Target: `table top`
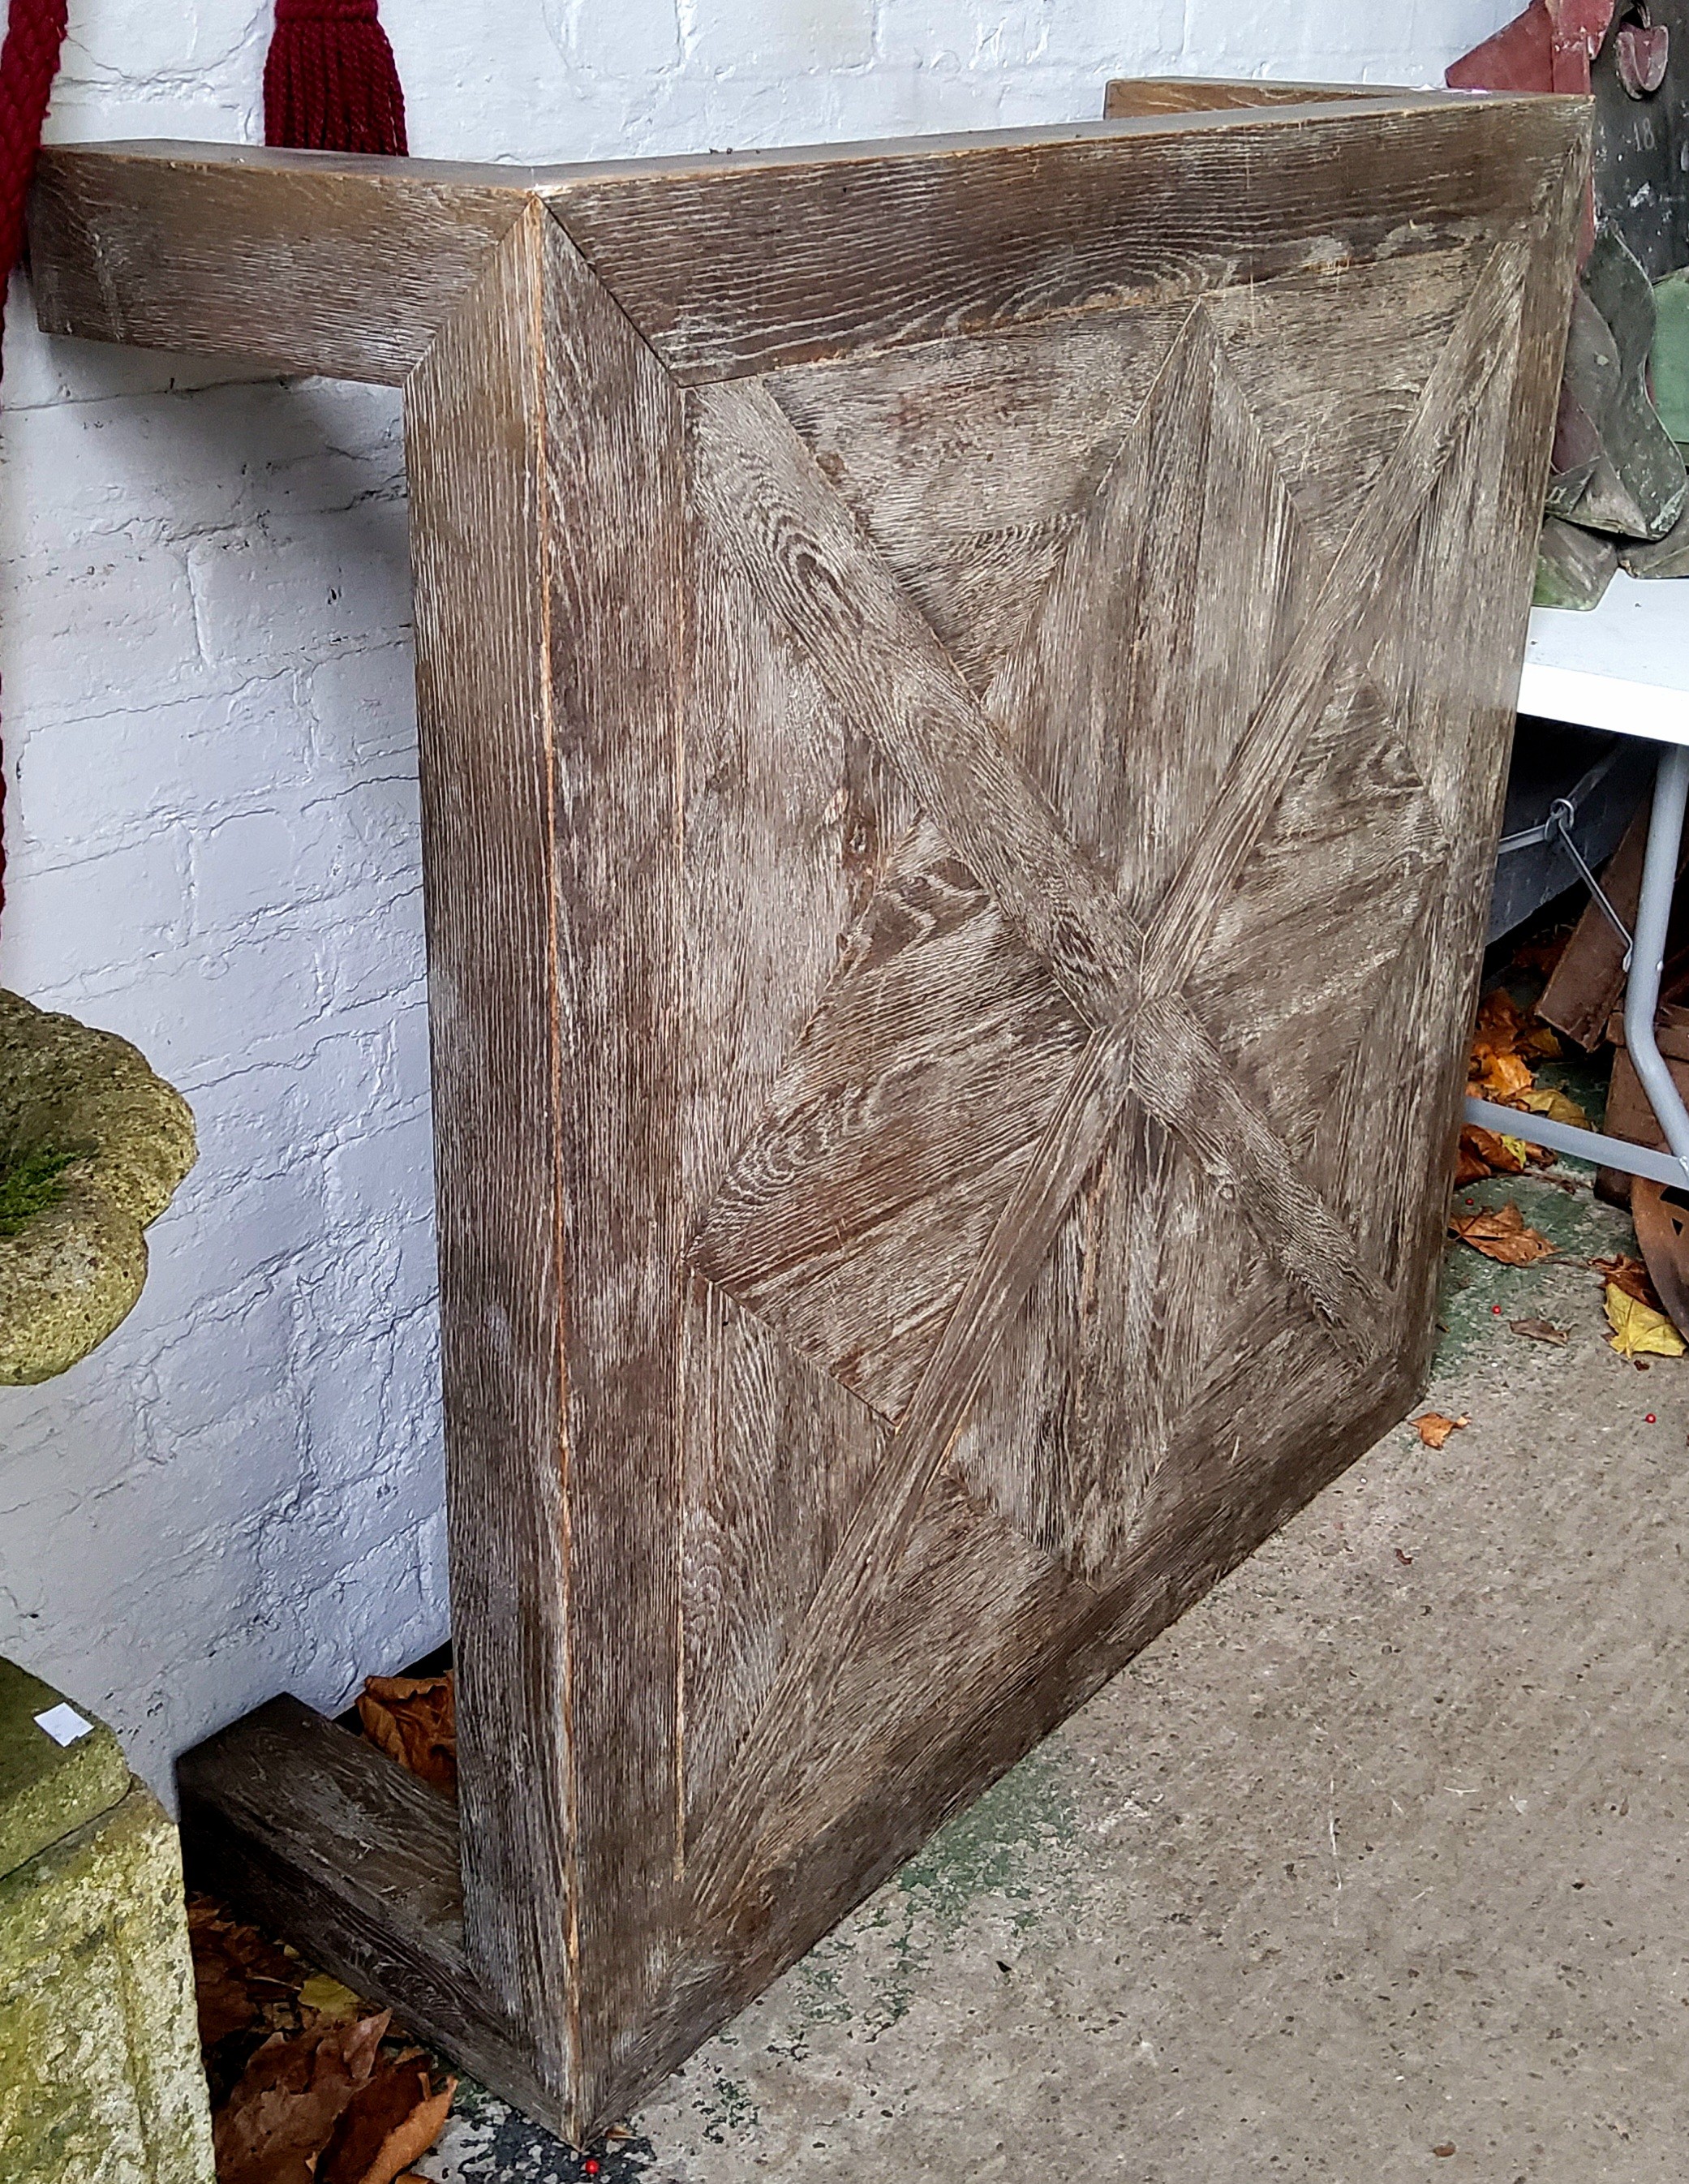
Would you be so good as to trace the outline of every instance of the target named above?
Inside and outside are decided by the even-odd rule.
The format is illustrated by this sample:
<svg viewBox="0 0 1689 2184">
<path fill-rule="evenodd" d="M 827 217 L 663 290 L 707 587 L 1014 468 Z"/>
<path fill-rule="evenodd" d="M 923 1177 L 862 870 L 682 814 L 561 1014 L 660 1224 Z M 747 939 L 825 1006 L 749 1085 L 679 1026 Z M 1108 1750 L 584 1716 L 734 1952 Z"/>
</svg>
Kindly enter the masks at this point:
<svg viewBox="0 0 1689 2184">
<path fill-rule="evenodd" d="M 1586 613 L 1538 608 L 1533 611 L 1518 703 L 1520 712 L 1662 742 L 1689 744 L 1689 579 L 1640 580 L 1619 573 L 1597 610 Z"/>
</svg>

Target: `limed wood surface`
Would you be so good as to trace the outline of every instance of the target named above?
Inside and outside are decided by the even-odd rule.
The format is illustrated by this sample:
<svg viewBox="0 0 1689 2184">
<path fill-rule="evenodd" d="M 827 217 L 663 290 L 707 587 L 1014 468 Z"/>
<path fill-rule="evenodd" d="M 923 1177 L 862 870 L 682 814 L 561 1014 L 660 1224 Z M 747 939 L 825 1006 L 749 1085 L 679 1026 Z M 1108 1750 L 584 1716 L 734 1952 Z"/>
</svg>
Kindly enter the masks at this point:
<svg viewBox="0 0 1689 2184">
<path fill-rule="evenodd" d="M 1570 101 L 1331 98 L 1194 114 L 1152 86 L 1140 117 L 1067 131 L 477 178 L 380 168 L 164 160 L 127 226 L 98 153 L 64 155 L 37 213 L 63 321 L 127 332 L 209 321 L 261 260 L 271 285 L 254 343 L 297 313 L 289 354 L 409 379 L 454 1633 L 461 1683 L 463 1936 L 443 1917 L 376 1970 L 435 2014 L 451 1988 L 492 2081 L 578 2133 L 625 2109 L 962 1804 L 1403 1412 L 1429 1359 L 1444 1201 L 1587 157 L 1587 116 Z M 373 238 L 329 306 L 291 286 L 286 238 L 317 190 L 361 203 Z M 143 239 L 184 192 L 229 222 L 206 265 L 149 285 Z M 328 1880 L 346 1832 L 305 1814 L 308 1912 L 348 1964 L 371 1945 Z M 254 1809 L 224 1768 L 201 1796 L 251 1869 Z M 417 264 L 394 332 L 370 271 L 411 222 Z M 460 202 L 466 242 L 435 249 L 429 225 Z"/>
<path fill-rule="evenodd" d="M 1029 133 L 1017 144 L 985 136 L 865 148 L 792 164 L 700 164 L 634 189 L 621 176 L 585 176 L 547 187 L 547 202 L 669 370 L 688 383 L 755 374 L 799 362 L 1014 326 L 1269 279 L 1309 267 L 1435 249 L 1489 226 L 1541 219 L 1547 180 L 1533 151 L 1540 125 L 1527 99 L 1481 109 L 1456 100 L 1407 106 L 1385 99 L 1131 120 Z"/>
<path fill-rule="evenodd" d="M 627 2034 L 669 1971 L 664 1903 L 673 1870 L 678 1633 L 676 1562 L 648 1544 L 679 1530 L 673 1321 L 679 1290 L 673 1100 L 681 573 L 680 398 L 552 222 L 531 206 L 409 387 L 425 801 L 435 1068 L 452 1547 L 468 1942 L 471 1958 L 507 2010 L 543 2030 L 543 2081 L 624 2098 Z M 606 927 L 601 906 L 625 889 L 628 909 Z"/>
<path fill-rule="evenodd" d="M 398 384 L 416 365 L 527 203 L 531 183 L 525 171 L 341 155 L 276 153 L 236 147 L 145 143 L 53 148 L 42 155 L 31 200 L 31 265 L 39 321 L 46 331 L 151 347 L 237 356 L 287 370 Z"/>
<path fill-rule="evenodd" d="M 1105 89 L 1104 115 L 1115 119 L 1168 114 L 1205 114 L 1227 109 L 1337 103 L 1387 97 L 1402 104 L 1448 103 L 1449 92 L 1413 91 L 1396 86 L 1290 82 L 1274 80 L 1166 77 L 1110 80 Z"/>
<path fill-rule="evenodd" d="M 1385 95 L 1197 114 L 1168 112 L 1057 128 L 693 159 L 504 170 L 190 145 L 55 148 L 43 153 L 32 198 L 31 245 L 42 322 L 50 332 L 254 358 L 287 369 L 398 382 L 413 368 L 528 196 L 543 198 L 669 371 L 688 384 L 958 333 L 983 333 L 1140 300 L 1271 278 L 1311 265 L 1418 253 L 1501 224 L 1540 218 L 1544 198 L 1532 101 Z"/>
<path fill-rule="evenodd" d="M 572 1700 L 566 1601 L 569 1584 L 558 978 L 555 707 L 549 648 L 554 549 L 543 341 L 551 229 L 532 207 L 518 221 L 410 383 L 407 397 L 434 1088 L 443 1381 L 449 1417 L 448 1490 L 469 1947 L 494 1996 L 534 2032 L 538 2075 L 559 2092 L 578 2075 L 579 2025 L 570 1949 L 575 1923 Z"/>
<path fill-rule="evenodd" d="M 532 2075 L 527 2046 L 482 1998 L 462 1947 L 459 1814 L 450 1801 L 383 1758 L 371 1745 L 289 1696 L 276 1699 L 185 1756 L 177 1769 L 187 1883 L 243 1906 L 363 1996 L 399 2011 L 410 2030 L 435 2042 L 482 2076 L 501 2083 L 534 2114 L 560 2118 L 560 2104 Z"/>
</svg>

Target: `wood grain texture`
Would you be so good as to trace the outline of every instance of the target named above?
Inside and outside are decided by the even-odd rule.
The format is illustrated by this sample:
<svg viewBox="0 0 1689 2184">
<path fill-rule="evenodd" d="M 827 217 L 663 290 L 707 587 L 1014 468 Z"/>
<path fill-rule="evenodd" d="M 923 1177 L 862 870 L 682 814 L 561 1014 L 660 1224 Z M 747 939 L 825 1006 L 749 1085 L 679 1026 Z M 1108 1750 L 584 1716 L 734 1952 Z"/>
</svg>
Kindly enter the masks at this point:
<svg viewBox="0 0 1689 2184">
<path fill-rule="evenodd" d="M 398 384 L 424 355 L 528 203 L 522 171 L 343 155 L 277 153 L 223 146 L 142 144 L 51 148 L 42 153 L 31 201 L 31 263 L 39 323 L 49 332 L 241 358 L 294 371 Z"/>
<path fill-rule="evenodd" d="M 832 485 L 977 694 L 982 694 L 1003 656 L 1018 644 L 1073 527 L 1084 520 L 1101 481 L 1162 370 L 1189 304 L 1095 315 L 1063 329 L 1007 333 L 989 342 L 955 339 L 772 373 L 764 382 Z"/>
<path fill-rule="evenodd" d="M 674 1093 L 677 777 L 683 553 L 680 398 L 551 222 L 531 209 L 410 385 L 410 451 L 415 499 L 445 1366 L 469 1951 L 495 1993 L 540 2042 L 547 2082 L 581 2100 L 615 2102 L 641 1998 L 666 1979 L 662 1905 L 672 1867 L 679 1607 L 674 1555 L 651 1552 L 679 1527 L 673 1324 L 679 1288 Z M 598 906 L 626 887 L 627 913 L 606 922 Z M 445 580 L 460 565 L 477 571 L 472 588 Z"/>
<path fill-rule="evenodd" d="M 574 1963 L 581 2041 L 576 2092 L 582 2119 L 627 2108 L 648 2079 L 639 2025 L 672 1977 L 681 1641 L 677 1543 L 681 1524 L 681 1362 L 674 1337 L 683 1279 L 678 1112 L 682 768 L 688 595 L 683 398 L 564 237 L 544 228 L 546 472 L 550 519 L 548 654 L 551 684 L 557 971 L 555 1067 L 565 1295 L 570 1716 L 573 1743 Z"/>
<path fill-rule="evenodd" d="M 1547 130 L 1569 146 L 1579 128 L 1573 101 L 1547 120 L 1525 98 L 1476 102 L 1390 93 L 1274 106 L 1266 90 L 1246 108 L 1156 113 L 1063 128 L 570 168 L 488 169 L 181 144 L 58 147 L 44 153 L 31 203 L 31 251 L 42 323 L 52 332 L 251 358 L 287 369 L 398 382 L 412 368 L 531 193 L 544 199 L 667 367 L 686 381 L 742 375 L 824 357 L 1038 322 L 1055 315 L 1269 279 L 1333 259 L 1393 258 L 1540 214 L 1538 148 Z"/>
<path fill-rule="evenodd" d="M 688 542 L 690 673 L 686 699 L 678 1157 L 688 1231 L 698 1229 L 731 1167 L 763 1126 L 770 1101 L 848 933 L 861 916 L 916 814 L 911 797 L 867 737 L 828 706 L 813 670 L 789 645 L 766 642 L 744 583 L 694 512 Z M 677 1770 L 687 1812 L 705 1810 L 880 1456 L 884 1429 L 822 1369 L 705 1280 L 688 1282 L 681 1339 L 687 1383 L 682 1426 L 686 1479 L 680 1576 L 688 1669 Z"/>
<path fill-rule="evenodd" d="M 534 2028 L 538 2075 L 560 2098 L 579 2071 L 571 1946 L 576 1886 L 571 1669 L 565 1604 L 568 1566 L 556 887 L 555 703 L 549 645 L 552 538 L 543 326 L 550 233 L 532 211 L 516 226 L 407 389 L 407 454 L 411 498 L 449 1520 L 468 1951 L 504 2008 Z"/>
<path fill-rule="evenodd" d="M 928 824 L 908 838 L 857 928 L 770 1101 L 766 1120 L 723 1179 L 694 1241 L 694 1264 L 811 1354 L 875 1410 L 892 1420 L 904 1413 L 969 1273 L 1045 1134 L 1084 1046 L 1088 1030 L 1044 966 L 1018 941 L 992 898 Z"/>
<path fill-rule="evenodd" d="M 443 250 L 399 337 L 304 313 L 303 345 L 322 342 L 410 382 L 455 1638 L 461 1677 L 463 1936 L 438 1809 L 401 1858 L 425 1933 L 373 1885 L 356 1829 L 406 1841 L 408 1791 L 289 1797 L 267 1744 L 200 1776 L 231 1871 L 279 1909 L 293 1885 L 332 1962 L 420 1993 L 449 2044 L 576 2134 L 623 2110 L 975 1792 L 1402 1413 L 1429 1355 L 1443 1201 L 1586 162 L 1586 118 L 1568 102 L 1395 98 L 1172 111 L 1073 131 L 499 177 L 499 218 Z M 43 231 L 92 320 L 103 212 L 74 234 L 51 210 Z M 288 192 L 386 188 L 387 174 L 231 161 Z M 111 214 L 125 268 L 109 327 L 134 335 L 138 230 Z M 263 1875 L 269 1807 L 287 1811 L 281 1887 Z M 437 205 L 477 179 L 415 176 Z"/>
<path fill-rule="evenodd" d="M 1404 104 L 1447 103 L 1450 93 L 1413 91 L 1395 86 L 1289 82 L 1274 80 L 1176 77 L 1112 79 L 1105 87 L 1104 115 L 1117 119 L 1169 114 L 1204 114 L 1227 109 L 1342 103 L 1386 96 Z"/>
<path fill-rule="evenodd" d="M 1401 103 L 1371 101 L 1095 123 L 1079 128 L 910 142 L 676 168 L 652 179 L 591 175 L 544 187 L 547 202 L 667 367 L 687 382 L 755 375 L 793 365 L 962 335 L 1001 332 L 1067 315 L 1178 298 L 1333 265 L 1432 251 L 1542 216 L 1544 137 L 1569 148 L 1586 124 L 1571 100 L 1545 114 L 1542 101 Z"/>
<path fill-rule="evenodd" d="M 1114 887 L 1076 848 L 1040 789 L 1014 758 L 928 626 L 915 614 L 766 393 L 736 384 L 701 392 L 697 495 L 726 551 L 736 555 L 761 610 L 799 643 L 834 704 L 872 734 L 971 872 L 988 888 L 1084 1019 L 1100 1026 L 1131 1022 L 1138 1082 L 1155 1112 L 1177 1113 L 1204 1163 L 1244 1201 L 1317 1307 L 1365 1346 L 1379 1316 L 1374 1286 L 1340 1226 L 1300 1177 L 1276 1135 L 1235 1095 L 1182 1003 L 1163 993 L 1140 998 L 1141 936 Z M 1251 727 L 1251 761 L 1265 785 L 1248 821 L 1228 805 L 1221 857 L 1242 855 L 1277 791 L 1272 772 L 1293 762 L 1302 709 L 1317 682 L 1329 617 L 1287 659 Z M 1187 1079 L 1197 1070 L 1216 1082 L 1215 1096 L 1190 1109 Z M 1105 1135 L 1113 1116 L 1080 1102 Z"/>
<path fill-rule="evenodd" d="M 187 1883 L 245 1907 L 273 1932 L 292 1936 L 313 1963 L 397 2014 L 410 2031 L 433 2041 L 532 2115 L 561 2121 L 560 2104 L 531 2069 L 527 2038 L 507 2025 L 481 1992 L 463 1948 L 458 1808 L 365 1742 L 291 1697 L 278 1698 L 185 1755 L 177 1766 Z"/>
</svg>

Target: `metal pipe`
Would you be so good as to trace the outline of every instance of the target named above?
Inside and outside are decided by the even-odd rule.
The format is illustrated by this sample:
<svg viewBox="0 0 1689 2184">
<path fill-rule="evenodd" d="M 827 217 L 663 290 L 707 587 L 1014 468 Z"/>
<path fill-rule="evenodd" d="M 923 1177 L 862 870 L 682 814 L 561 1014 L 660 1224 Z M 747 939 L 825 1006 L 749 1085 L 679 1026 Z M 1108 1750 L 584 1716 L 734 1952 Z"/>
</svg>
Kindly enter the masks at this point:
<svg viewBox="0 0 1689 2184">
<path fill-rule="evenodd" d="M 1575 813 L 1568 800 L 1558 800 L 1550 817 L 1558 833 L 1558 844 L 1608 922 L 1625 945 L 1624 967 L 1628 974 L 1634 951 L 1634 939 L 1604 891 L 1598 878 L 1577 847 L 1572 829 Z"/>
<path fill-rule="evenodd" d="M 1673 1181 L 1689 1184 L 1689 1117 L 1655 1039 L 1655 1019 L 1689 793 L 1689 749 L 1674 744 L 1663 749 L 1658 764 L 1641 885 L 1624 1016 L 1627 1052 L 1671 1150 L 1681 1165 Z"/>
<path fill-rule="evenodd" d="M 1464 1102 L 1464 1119 L 1489 1131 L 1508 1135 L 1599 1165 L 1669 1185 L 1689 1186 L 1689 1168 L 1671 1156 L 1587 1129 L 1551 1122 L 1547 1118 L 1473 1097 Z"/>
<path fill-rule="evenodd" d="M 1689 796 L 1689 747 L 1670 745 L 1664 747 L 1658 761 L 1630 964 L 1624 1017 L 1626 1047 L 1647 1097 L 1671 1149 L 1669 1154 L 1472 1097 L 1464 1101 L 1464 1119 L 1482 1128 L 1669 1186 L 1689 1190 L 1689 1116 L 1655 1039 L 1655 1018 Z M 1619 922 L 1596 888 L 1597 898 L 1616 925 Z"/>
</svg>

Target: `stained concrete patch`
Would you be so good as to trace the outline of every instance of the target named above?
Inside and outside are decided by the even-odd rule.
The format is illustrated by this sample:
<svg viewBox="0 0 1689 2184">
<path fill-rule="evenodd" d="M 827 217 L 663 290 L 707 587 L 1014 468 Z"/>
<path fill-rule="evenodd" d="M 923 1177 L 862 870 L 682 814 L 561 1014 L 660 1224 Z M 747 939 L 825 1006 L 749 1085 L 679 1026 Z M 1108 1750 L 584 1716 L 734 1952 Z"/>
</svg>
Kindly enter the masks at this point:
<svg viewBox="0 0 1689 2184">
<path fill-rule="evenodd" d="M 1431 2177 L 1453 2184 L 1680 2184 L 1689 2142 L 1689 1943 L 1682 1920 L 1689 1811 L 1683 1713 L 1689 1655 L 1689 1360 L 1638 1371 L 1608 1349 L 1592 1256 L 1635 1245 L 1623 1216 L 1528 1177 L 1465 1193 L 1489 1204 L 1513 1198 L 1562 1252 L 1528 1270 L 1497 1268 L 1463 1245 L 1450 1256 L 1446 1340 L 1425 1406 L 1472 1420 L 1438 1452 L 1401 1426 L 794 1968 L 645 2106 L 632 2144 L 598 2152 L 603 2179 L 690 2184 L 905 2176 L 960 2183 L 1049 2175 L 1082 2184 L 1256 2184 L 1277 2176 L 1383 2184 Z M 586 2173 L 577 2159 L 485 2103 L 421 2167 L 443 2184 L 564 2183 Z M 1564 1350 L 1513 1335 L 1508 1322 L 1537 1317 L 1572 1330 Z"/>
</svg>

